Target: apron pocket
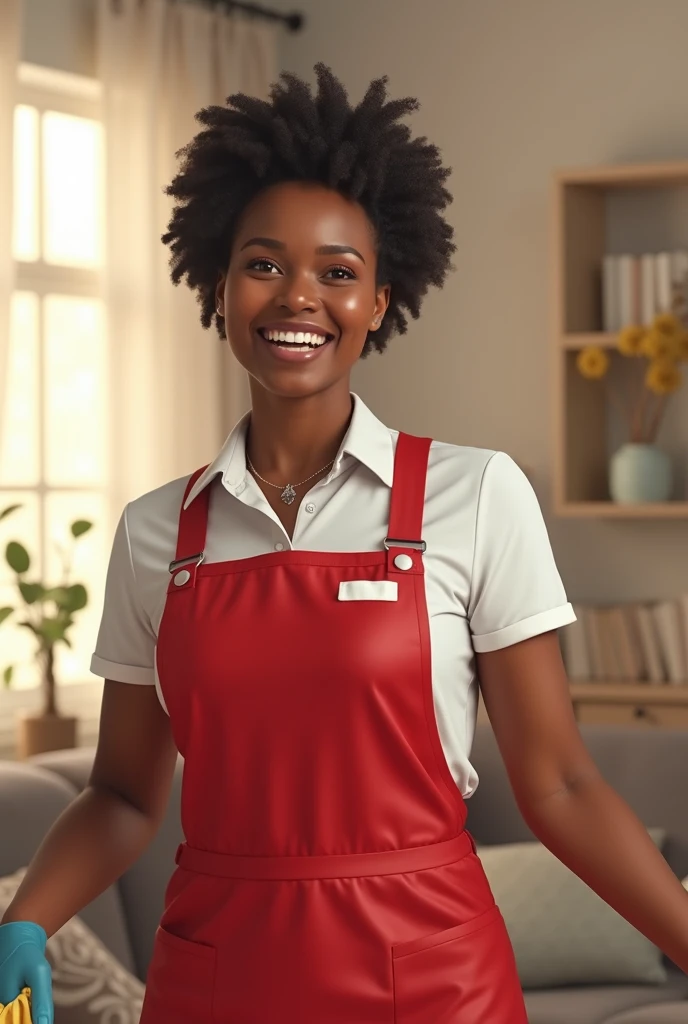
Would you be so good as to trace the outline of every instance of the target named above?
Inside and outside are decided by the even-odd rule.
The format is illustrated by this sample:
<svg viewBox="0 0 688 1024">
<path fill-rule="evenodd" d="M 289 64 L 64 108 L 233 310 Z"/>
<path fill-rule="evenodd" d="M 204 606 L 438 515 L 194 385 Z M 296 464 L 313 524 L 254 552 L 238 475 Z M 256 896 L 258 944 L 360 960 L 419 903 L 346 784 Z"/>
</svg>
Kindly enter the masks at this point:
<svg viewBox="0 0 688 1024">
<path fill-rule="evenodd" d="M 156 1020 L 211 1022 L 216 968 L 216 951 L 214 947 L 180 937 L 158 925 L 153 952 L 146 980 L 145 1011 L 141 1020 Z"/>
<path fill-rule="evenodd" d="M 492 1024 L 515 1024 L 526 1019 L 519 1012 L 522 996 L 516 973 L 511 943 L 499 908 L 495 905 L 483 914 L 461 925 L 391 946 L 394 986 L 394 1024 L 481 1024 L 488 1021 Z"/>
</svg>

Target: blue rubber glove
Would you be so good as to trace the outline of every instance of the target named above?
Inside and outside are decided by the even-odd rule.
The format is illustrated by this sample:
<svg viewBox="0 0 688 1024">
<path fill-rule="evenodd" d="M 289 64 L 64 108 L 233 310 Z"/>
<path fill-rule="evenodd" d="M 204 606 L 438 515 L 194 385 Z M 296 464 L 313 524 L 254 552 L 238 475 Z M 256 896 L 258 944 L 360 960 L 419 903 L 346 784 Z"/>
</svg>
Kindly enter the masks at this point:
<svg viewBox="0 0 688 1024">
<path fill-rule="evenodd" d="M 31 1012 L 33 1024 L 53 1024 L 54 1018 L 50 964 L 45 956 L 47 937 L 45 930 L 33 922 L 17 921 L 0 925 L 0 1004 L 12 1003 L 26 986 L 31 989 Z"/>
</svg>

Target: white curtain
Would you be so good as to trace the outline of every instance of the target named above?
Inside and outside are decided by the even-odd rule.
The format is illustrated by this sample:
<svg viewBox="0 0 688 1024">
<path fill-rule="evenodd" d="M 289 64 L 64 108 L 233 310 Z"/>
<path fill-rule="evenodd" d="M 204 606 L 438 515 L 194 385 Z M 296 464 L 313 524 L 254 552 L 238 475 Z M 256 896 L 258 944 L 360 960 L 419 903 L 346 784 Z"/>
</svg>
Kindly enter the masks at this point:
<svg viewBox="0 0 688 1024">
<path fill-rule="evenodd" d="M 113 410 L 114 511 L 133 497 L 212 460 L 232 424 L 249 407 L 246 373 L 236 364 L 213 327 L 206 332 L 200 325 L 197 298 L 183 282 L 175 287 L 169 279 L 169 248 L 159 240 L 169 223 L 174 201 L 162 192 L 179 168 L 175 153 L 201 129 L 193 114 L 208 104 L 224 104 L 228 95 L 239 90 L 265 99 L 277 73 L 276 30 L 270 23 L 223 13 L 220 8 L 171 0 L 98 0 L 99 71 L 102 83 L 105 136 L 107 247 L 104 295 L 108 312 L 108 333 L 112 355 L 110 392 Z"/>
<path fill-rule="evenodd" d="M 17 80 L 21 49 L 22 0 L 4 0 L 0 6 L 0 402 L 3 407 L 6 400 L 7 374 L 9 351 L 10 303 L 15 281 L 15 266 L 12 249 L 13 195 L 13 129 L 17 87 Z M 4 419 L 0 415 L 0 429 Z"/>
</svg>

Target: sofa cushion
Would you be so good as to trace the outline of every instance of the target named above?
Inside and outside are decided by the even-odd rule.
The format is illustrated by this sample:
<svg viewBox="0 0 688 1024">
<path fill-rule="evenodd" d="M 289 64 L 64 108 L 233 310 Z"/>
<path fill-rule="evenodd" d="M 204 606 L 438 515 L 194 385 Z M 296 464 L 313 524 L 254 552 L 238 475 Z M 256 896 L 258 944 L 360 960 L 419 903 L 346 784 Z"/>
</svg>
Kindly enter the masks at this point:
<svg viewBox="0 0 688 1024">
<path fill-rule="evenodd" d="M 125 969 L 89 928 L 75 916 L 48 939 L 46 953 L 52 972 L 52 988 L 55 1013 L 54 1024 L 107 1024 L 116 1020 L 118 1024 L 137 1024 L 141 1013 L 144 991 L 141 981 Z M 0 915 L 4 912 L 14 895 L 26 871 L 22 869 L 13 874 L 0 878 Z"/>
<path fill-rule="evenodd" d="M 639 1007 L 635 1009 L 615 1015 L 607 1020 L 604 1024 L 684 1024 L 688 1019 L 688 1002 L 668 1003 L 662 1006 L 655 1005 Z"/>
<path fill-rule="evenodd" d="M 688 1020 L 688 1002 L 679 1002 L 688 999 L 688 978 L 671 966 L 668 971 L 669 978 L 666 984 L 650 989 L 646 986 L 598 986 L 563 988 L 546 991 L 531 991 L 524 993 L 529 1024 L 613 1024 L 623 1024 L 615 1019 L 617 1015 L 637 1008 L 647 1015 L 641 1019 L 643 1024 L 659 1024 L 662 1019 L 659 1015 L 665 1003 L 675 1014 L 676 1006 L 683 1006 L 684 1017 L 668 1018 L 670 1022 Z M 640 1021 L 623 1021 L 624 1024 L 640 1024 Z"/>
<path fill-rule="evenodd" d="M 661 984 L 667 979 L 662 952 L 612 908 L 540 842 L 527 842 L 489 847 L 478 845 L 478 852 L 496 901 L 502 912 L 513 946 L 522 986 L 526 989 L 539 989 L 582 984 Z M 651 829 L 650 833 L 660 849 L 665 837 L 662 829 Z"/>
<path fill-rule="evenodd" d="M 8 875 L 29 863 L 54 821 L 75 798 L 77 790 L 69 781 L 36 764 L 0 760 L 0 819 L 3 823 L 2 841 L 0 845 L 0 876 Z M 96 934 L 127 969 L 133 969 L 134 965 L 118 887 L 114 884 L 81 911 L 80 917 Z"/>
</svg>

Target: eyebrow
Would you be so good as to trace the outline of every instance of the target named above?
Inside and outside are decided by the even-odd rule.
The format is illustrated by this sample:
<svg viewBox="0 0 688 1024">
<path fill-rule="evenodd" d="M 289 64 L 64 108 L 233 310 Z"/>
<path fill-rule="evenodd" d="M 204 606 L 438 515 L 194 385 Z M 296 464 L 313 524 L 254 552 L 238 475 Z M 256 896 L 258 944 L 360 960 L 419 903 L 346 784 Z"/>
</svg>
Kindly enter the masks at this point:
<svg viewBox="0 0 688 1024">
<path fill-rule="evenodd" d="M 319 246 L 315 251 L 318 255 L 328 255 L 349 253 L 355 255 L 365 264 L 365 260 L 360 252 L 353 247 L 344 245 L 332 244 Z M 286 244 L 275 239 L 264 237 L 255 237 L 250 239 L 242 245 L 240 251 L 252 245 L 258 245 L 278 250 L 286 250 Z"/>
</svg>

